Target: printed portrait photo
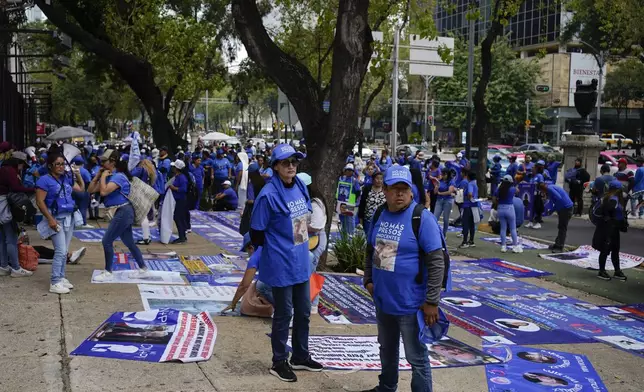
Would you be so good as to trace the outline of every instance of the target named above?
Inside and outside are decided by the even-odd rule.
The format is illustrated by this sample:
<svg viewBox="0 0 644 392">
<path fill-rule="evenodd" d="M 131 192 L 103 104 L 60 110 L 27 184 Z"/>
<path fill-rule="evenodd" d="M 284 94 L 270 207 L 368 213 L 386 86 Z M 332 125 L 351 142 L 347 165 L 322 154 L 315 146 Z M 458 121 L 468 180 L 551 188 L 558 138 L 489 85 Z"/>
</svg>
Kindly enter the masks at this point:
<svg viewBox="0 0 644 392">
<path fill-rule="evenodd" d="M 106 322 L 88 339 L 93 341 L 142 343 L 155 344 L 167 344 L 172 336 L 175 326 L 159 325 L 134 324 L 122 322 Z"/>
<path fill-rule="evenodd" d="M 376 245 L 374 251 L 374 266 L 382 270 L 389 271 L 394 271 L 398 245 L 397 241 L 388 240 L 380 239 L 376 239 Z"/>
<path fill-rule="evenodd" d="M 294 243 L 296 246 L 308 241 L 308 237 L 307 216 L 309 215 L 303 215 L 292 219 L 292 223 Z"/>
<path fill-rule="evenodd" d="M 541 329 L 534 323 L 522 320 L 512 319 L 495 319 L 494 322 L 497 325 L 505 329 L 516 330 L 524 332 L 536 332 Z"/>
<path fill-rule="evenodd" d="M 471 299 L 455 297 L 446 297 L 440 300 L 442 301 L 449 304 L 461 307 L 479 307 L 483 305 L 479 302 Z"/>
<path fill-rule="evenodd" d="M 557 363 L 557 359 L 551 356 L 544 354 L 540 352 L 520 352 L 516 355 L 522 359 L 530 362 L 537 363 L 549 364 L 553 364 Z"/>
</svg>

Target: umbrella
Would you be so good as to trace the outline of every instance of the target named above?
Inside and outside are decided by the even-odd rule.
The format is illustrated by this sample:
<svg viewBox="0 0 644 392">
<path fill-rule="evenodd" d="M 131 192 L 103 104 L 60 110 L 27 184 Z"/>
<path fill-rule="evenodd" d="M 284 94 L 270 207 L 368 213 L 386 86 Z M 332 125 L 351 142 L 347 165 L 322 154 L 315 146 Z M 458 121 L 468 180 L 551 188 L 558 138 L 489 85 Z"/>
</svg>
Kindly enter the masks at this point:
<svg viewBox="0 0 644 392">
<path fill-rule="evenodd" d="M 225 141 L 231 138 L 231 137 L 223 133 L 217 132 L 210 132 L 201 138 L 203 142 L 204 141 L 212 142 L 213 141 Z"/>
<path fill-rule="evenodd" d="M 54 132 L 47 137 L 48 140 L 56 141 L 59 140 L 70 139 L 80 137 L 94 137 L 93 133 L 86 131 L 82 129 L 68 126 L 64 126 L 59 128 Z"/>
</svg>

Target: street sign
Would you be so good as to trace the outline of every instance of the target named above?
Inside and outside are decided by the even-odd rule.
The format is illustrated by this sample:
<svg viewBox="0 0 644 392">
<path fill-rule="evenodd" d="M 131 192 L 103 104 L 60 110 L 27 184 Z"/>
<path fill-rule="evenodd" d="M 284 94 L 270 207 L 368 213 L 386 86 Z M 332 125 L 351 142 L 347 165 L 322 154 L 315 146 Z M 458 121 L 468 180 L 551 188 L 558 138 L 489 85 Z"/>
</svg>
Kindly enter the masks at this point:
<svg viewBox="0 0 644 392">
<path fill-rule="evenodd" d="M 205 115 L 202 113 L 196 113 L 195 116 L 195 120 L 200 121 L 206 120 L 205 119 Z"/>
<path fill-rule="evenodd" d="M 537 92 L 545 93 L 550 91 L 550 86 L 546 85 L 536 85 L 535 88 Z"/>
<path fill-rule="evenodd" d="M 433 125 L 434 123 L 434 119 L 432 115 L 429 115 L 428 118 L 428 124 Z"/>
<path fill-rule="evenodd" d="M 531 120 L 527 119 L 525 121 L 525 126 L 528 127 L 530 126 L 531 122 Z"/>
<path fill-rule="evenodd" d="M 94 127 L 95 125 L 95 121 L 93 120 L 88 120 L 87 122 L 87 126 L 90 127 Z"/>
</svg>

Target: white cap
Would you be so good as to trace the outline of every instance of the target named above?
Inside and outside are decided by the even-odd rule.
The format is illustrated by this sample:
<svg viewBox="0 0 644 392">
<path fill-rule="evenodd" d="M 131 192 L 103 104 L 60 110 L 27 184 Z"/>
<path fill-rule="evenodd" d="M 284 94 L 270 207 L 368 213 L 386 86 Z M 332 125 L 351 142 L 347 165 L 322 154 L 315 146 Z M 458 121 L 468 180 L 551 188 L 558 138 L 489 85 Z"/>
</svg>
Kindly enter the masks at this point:
<svg viewBox="0 0 644 392">
<path fill-rule="evenodd" d="M 463 154 L 459 152 L 460 153 L 457 153 L 456 157 L 458 158 L 462 158 L 463 156 Z"/>
<path fill-rule="evenodd" d="M 350 170 L 354 171 L 354 165 L 351 163 L 347 163 L 344 168 L 344 170 Z"/>
<path fill-rule="evenodd" d="M 227 180 L 223 182 L 222 185 L 226 185 L 230 186 L 233 184 L 228 180 Z"/>
<path fill-rule="evenodd" d="M 179 170 L 183 170 L 185 167 L 185 165 L 184 161 L 178 159 L 171 163 L 171 166 L 173 166 L 179 169 Z"/>
</svg>

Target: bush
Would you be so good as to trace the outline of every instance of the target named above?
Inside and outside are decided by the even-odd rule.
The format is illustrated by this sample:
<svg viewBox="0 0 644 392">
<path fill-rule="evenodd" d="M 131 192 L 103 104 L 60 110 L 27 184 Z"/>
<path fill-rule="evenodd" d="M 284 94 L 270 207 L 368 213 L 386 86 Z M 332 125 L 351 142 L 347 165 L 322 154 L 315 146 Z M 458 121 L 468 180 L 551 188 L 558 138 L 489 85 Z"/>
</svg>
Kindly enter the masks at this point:
<svg viewBox="0 0 644 392">
<path fill-rule="evenodd" d="M 340 233 L 340 238 L 337 239 L 333 245 L 333 251 L 338 263 L 331 268 L 336 272 L 344 272 L 355 273 L 357 268 L 364 269 L 364 265 L 366 254 L 367 243 L 366 238 L 363 232 L 359 230 L 355 231 L 354 235 L 350 236 L 345 232 L 341 230 Z"/>
<path fill-rule="evenodd" d="M 419 132 L 415 132 L 411 134 L 409 138 L 409 143 L 412 144 L 418 144 L 422 143 L 422 137 Z"/>
<path fill-rule="evenodd" d="M 558 161 L 563 163 L 563 154 L 559 152 L 549 153 L 537 151 L 530 151 L 529 153 L 532 157 L 532 161 L 536 163 L 538 160 L 542 160 L 546 162 L 549 160 L 547 159 L 549 155 L 554 155 L 555 161 Z"/>
</svg>

